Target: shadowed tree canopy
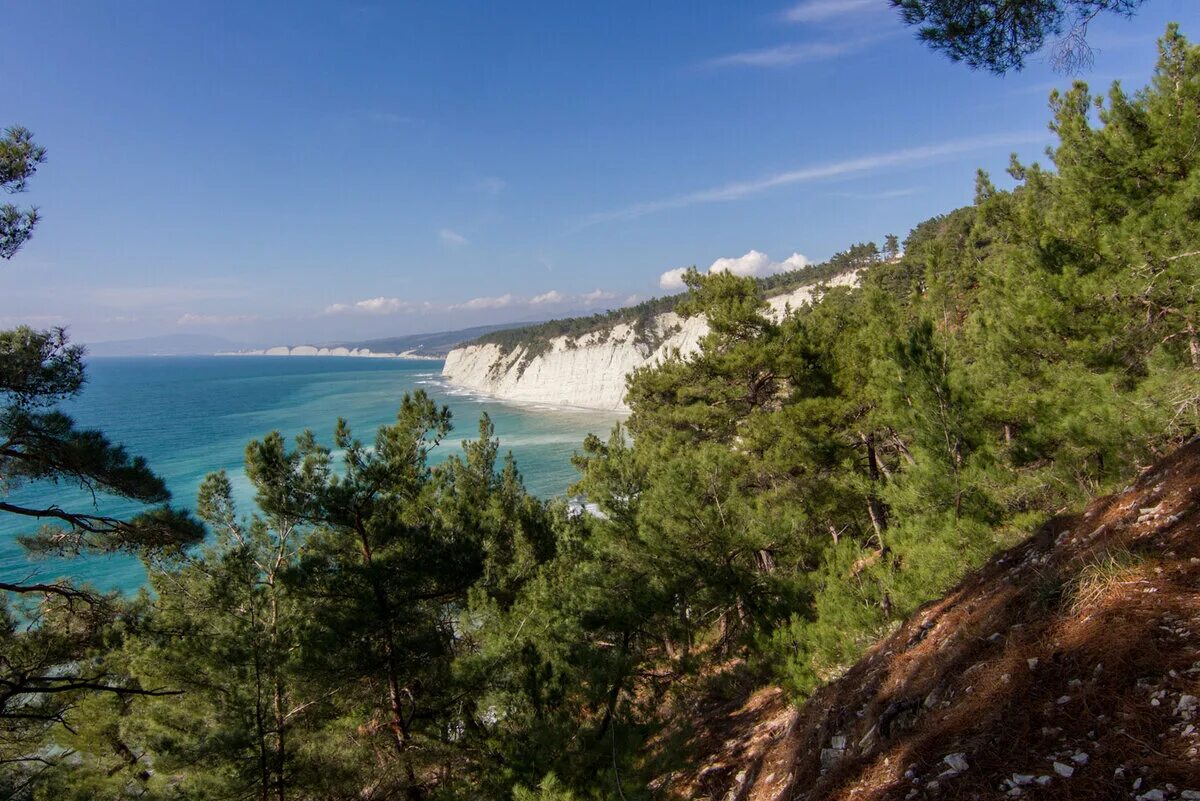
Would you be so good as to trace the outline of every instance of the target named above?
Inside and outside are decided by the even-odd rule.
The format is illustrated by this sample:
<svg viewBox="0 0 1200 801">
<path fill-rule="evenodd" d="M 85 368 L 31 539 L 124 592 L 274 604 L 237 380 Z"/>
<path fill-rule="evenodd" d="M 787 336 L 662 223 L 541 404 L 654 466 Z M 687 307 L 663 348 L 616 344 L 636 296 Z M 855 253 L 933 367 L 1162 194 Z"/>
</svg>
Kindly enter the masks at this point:
<svg viewBox="0 0 1200 801">
<path fill-rule="evenodd" d="M 1131 16 L 1145 0 L 890 0 L 907 24 L 919 26 L 919 38 L 930 47 L 946 54 L 953 60 L 964 62 L 973 69 L 984 69 L 999 74 L 1022 69 L 1027 58 L 1041 49 L 1050 40 L 1054 41 L 1051 58 L 1056 68 L 1070 73 L 1091 64 L 1091 50 L 1086 42 L 1087 27 L 1093 19 L 1105 12 Z"/>
<path fill-rule="evenodd" d="M 18 126 L 7 128 L 0 140 L 0 189 L 7 193 L 14 194 L 25 190 L 27 179 L 35 173 L 37 168 L 45 159 L 45 149 L 33 142 L 31 131 Z M 10 259 L 31 236 L 38 219 L 37 208 L 21 209 L 12 204 L 2 204 L 0 208 L 0 258 Z"/>
</svg>

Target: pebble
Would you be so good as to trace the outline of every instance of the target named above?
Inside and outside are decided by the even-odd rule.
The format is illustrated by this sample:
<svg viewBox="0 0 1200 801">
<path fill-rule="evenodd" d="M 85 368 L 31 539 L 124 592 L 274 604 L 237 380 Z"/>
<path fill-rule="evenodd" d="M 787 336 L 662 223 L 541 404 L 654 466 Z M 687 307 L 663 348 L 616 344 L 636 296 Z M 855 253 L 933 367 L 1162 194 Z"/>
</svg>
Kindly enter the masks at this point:
<svg viewBox="0 0 1200 801">
<path fill-rule="evenodd" d="M 968 770 L 969 766 L 964 753 L 959 752 L 950 754 L 944 757 L 943 761 L 953 770 L 957 772 L 962 772 Z"/>
<path fill-rule="evenodd" d="M 1074 770 L 1072 766 L 1056 761 L 1053 764 L 1054 771 L 1059 775 L 1065 778 L 1069 778 L 1073 776 Z"/>
</svg>

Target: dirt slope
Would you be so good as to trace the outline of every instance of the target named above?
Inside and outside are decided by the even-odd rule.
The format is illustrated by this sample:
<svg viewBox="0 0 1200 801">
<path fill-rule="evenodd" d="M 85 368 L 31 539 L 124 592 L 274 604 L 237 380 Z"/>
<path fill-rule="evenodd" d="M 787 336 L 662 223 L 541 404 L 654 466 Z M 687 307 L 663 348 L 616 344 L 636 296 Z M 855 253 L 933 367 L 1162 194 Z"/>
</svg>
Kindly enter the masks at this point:
<svg viewBox="0 0 1200 801">
<path fill-rule="evenodd" d="M 762 690 L 743 702 L 717 711 L 694 740 L 703 755 L 686 775 L 673 775 L 665 783 L 681 797 L 730 801 L 913 799 L 1200 799 L 1200 467 L 1200 441 L 1195 441 L 1146 472 L 1130 489 L 1096 501 L 1081 515 L 1056 519 L 1023 544 L 999 554 L 943 598 L 922 608 L 843 676 L 796 710 L 775 690 Z"/>
</svg>

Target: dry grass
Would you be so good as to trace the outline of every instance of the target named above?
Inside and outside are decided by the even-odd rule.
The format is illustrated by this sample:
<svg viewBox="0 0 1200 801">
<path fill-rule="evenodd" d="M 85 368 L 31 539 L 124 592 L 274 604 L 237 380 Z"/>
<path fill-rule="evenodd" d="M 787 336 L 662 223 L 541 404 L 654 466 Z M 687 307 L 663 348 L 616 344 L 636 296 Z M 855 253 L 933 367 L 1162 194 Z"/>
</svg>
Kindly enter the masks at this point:
<svg viewBox="0 0 1200 801">
<path fill-rule="evenodd" d="M 1085 614 L 1088 610 L 1096 608 L 1122 586 L 1131 584 L 1143 578 L 1147 561 L 1145 557 L 1135 554 L 1126 547 L 1118 546 L 1090 556 L 1067 585 L 1067 606 L 1073 615 Z"/>
</svg>

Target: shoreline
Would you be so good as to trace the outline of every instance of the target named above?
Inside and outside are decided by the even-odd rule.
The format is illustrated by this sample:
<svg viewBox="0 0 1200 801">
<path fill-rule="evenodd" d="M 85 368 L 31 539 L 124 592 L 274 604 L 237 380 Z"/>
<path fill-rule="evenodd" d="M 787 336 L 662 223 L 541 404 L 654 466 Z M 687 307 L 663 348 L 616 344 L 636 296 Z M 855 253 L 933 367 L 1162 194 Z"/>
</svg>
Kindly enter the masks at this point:
<svg viewBox="0 0 1200 801">
<path fill-rule="evenodd" d="M 339 347 L 334 348 L 309 346 L 279 346 L 274 348 L 246 351 L 217 352 L 210 355 L 222 357 L 251 356 L 287 357 L 387 358 L 420 361 L 444 361 L 446 357 L 422 354 L 409 351 L 399 353 L 389 352 L 377 352 Z"/>
<path fill-rule="evenodd" d="M 601 414 L 614 415 L 622 419 L 631 415 L 631 410 L 627 408 L 613 408 L 577 405 L 554 401 L 507 397 L 455 383 L 442 374 L 438 376 L 438 382 L 445 387 L 457 391 L 453 393 L 465 397 L 473 397 L 525 408 L 536 407 L 551 407 L 547 411 L 579 412 L 595 415 Z"/>
</svg>

